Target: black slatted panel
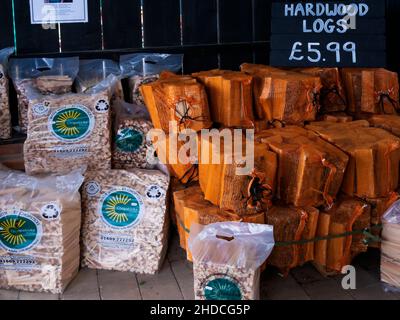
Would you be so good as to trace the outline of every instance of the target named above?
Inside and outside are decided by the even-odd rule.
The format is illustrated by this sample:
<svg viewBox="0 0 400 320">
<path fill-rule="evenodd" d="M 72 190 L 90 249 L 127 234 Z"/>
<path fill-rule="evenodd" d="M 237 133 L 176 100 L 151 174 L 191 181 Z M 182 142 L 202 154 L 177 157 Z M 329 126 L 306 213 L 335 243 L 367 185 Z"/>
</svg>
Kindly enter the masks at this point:
<svg viewBox="0 0 400 320">
<path fill-rule="evenodd" d="M 14 46 L 14 41 L 12 11 L 12 1 L 10 0 L 2 0 L 2 2 L 0 10 L 0 49 L 7 47 L 11 47 Z"/>
<path fill-rule="evenodd" d="M 183 45 L 216 44 L 218 41 L 218 32 L 217 9 L 217 0 L 182 0 L 182 19 L 183 41 Z M 218 68 L 218 52 L 214 49 L 200 49 L 192 50 L 185 54 L 184 65 L 184 72 L 189 73 Z"/>
<path fill-rule="evenodd" d="M 221 43 L 238 42 L 251 42 L 253 37 L 252 34 L 252 1 L 248 0 L 219 0 L 220 33 L 220 37 Z"/>
<path fill-rule="evenodd" d="M 183 43 L 186 44 L 214 44 L 218 42 L 217 19 L 217 0 L 184 0 L 182 1 Z"/>
<path fill-rule="evenodd" d="M 399 20 L 400 12 L 400 0 L 387 0 L 387 46 L 388 62 L 388 66 L 391 70 L 395 70 L 400 73 L 400 46 L 398 33 L 400 29 L 400 18 Z"/>
<path fill-rule="evenodd" d="M 253 14 L 254 19 L 253 23 L 254 41 L 268 41 L 270 37 L 270 33 L 271 25 L 270 21 L 271 13 L 272 0 L 253 0 L 253 8 L 254 16 Z"/>
<path fill-rule="evenodd" d="M 141 0 L 118 0 L 118 6 L 115 0 L 103 0 L 103 23 L 104 45 L 105 49 L 138 48 L 142 47 L 141 13 Z"/>
<path fill-rule="evenodd" d="M 221 61 L 220 61 L 222 69 L 235 70 L 235 71 L 239 70 L 241 64 L 246 62 L 248 63 L 252 63 L 253 61 L 253 51 L 249 45 L 249 48 L 232 48 L 221 53 Z"/>
<path fill-rule="evenodd" d="M 268 44 L 266 45 L 260 46 L 260 48 L 255 49 L 254 52 L 254 63 L 261 64 L 269 64 L 270 50 L 270 45 Z"/>
<path fill-rule="evenodd" d="M 187 74 L 206 70 L 217 69 L 218 67 L 218 54 L 216 50 L 200 49 L 186 53 L 184 57 L 184 73 Z"/>
<path fill-rule="evenodd" d="M 30 9 L 29 0 L 14 0 L 15 10 L 16 32 L 17 36 L 16 45 L 18 54 L 23 54 L 32 53 L 39 54 L 59 51 L 59 46 L 58 27 L 56 24 L 53 29 L 45 29 L 41 24 L 31 24 Z"/>
<path fill-rule="evenodd" d="M 181 44 L 180 17 L 180 0 L 143 0 L 144 28 L 144 41 L 145 47 L 174 46 Z"/>
<path fill-rule="evenodd" d="M 74 52 L 90 50 L 101 50 L 102 48 L 101 14 L 100 13 L 100 0 L 88 0 L 88 23 L 83 23 L 61 24 L 61 47 L 63 52 Z"/>
<path fill-rule="evenodd" d="M 221 43 L 252 42 L 253 36 L 252 1 L 232 0 L 219 0 L 220 39 Z M 253 53 L 251 47 L 247 48 L 235 48 L 231 50 L 224 50 L 220 55 L 220 67 L 223 69 L 227 69 L 238 70 L 241 63 L 246 62 L 253 62 Z"/>
</svg>

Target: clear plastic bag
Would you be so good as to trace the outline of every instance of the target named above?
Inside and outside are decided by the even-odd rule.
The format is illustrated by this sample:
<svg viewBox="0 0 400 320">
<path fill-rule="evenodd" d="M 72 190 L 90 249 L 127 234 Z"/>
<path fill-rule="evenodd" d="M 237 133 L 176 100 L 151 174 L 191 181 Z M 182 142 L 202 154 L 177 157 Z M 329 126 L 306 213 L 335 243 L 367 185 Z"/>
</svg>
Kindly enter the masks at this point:
<svg viewBox="0 0 400 320">
<path fill-rule="evenodd" d="M 73 84 L 79 70 L 79 57 L 72 57 L 70 58 L 37 58 L 13 59 L 10 61 L 9 72 L 10 76 L 13 81 L 18 97 L 19 123 L 21 133 L 27 133 L 28 121 L 28 109 L 29 101 L 27 96 L 27 92 L 34 88 L 43 94 L 62 94 L 71 92 Z"/>
<path fill-rule="evenodd" d="M 189 247 L 192 253 L 194 263 L 195 295 L 196 299 L 205 300 L 254 300 L 259 298 L 260 267 L 266 260 L 271 253 L 274 246 L 273 227 L 268 225 L 233 222 L 222 222 L 205 226 L 197 225 L 192 225 L 189 240 Z"/>
<path fill-rule="evenodd" d="M 14 48 L 6 48 L 1 50 L 0 51 L 0 139 L 7 139 L 11 138 L 12 129 L 11 128 L 11 116 L 9 102 L 9 83 L 7 75 L 7 71 L 8 59 L 14 52 Z"/>
<path fill-rule="evenodd" d="M 385 290 L 400 292 L 400 200 L 397 201 L 387 210 L 382 219 L 383 223 L 381 250 L 381 281 L 383 282 Z"/>
<path fill-rule="evenodd" d="M 84 93 L 102 90 L 106 88 L 110 88 L 112 97 L 115 98 L 124 99 L 123 90 L 120 78 L 121 78 L 121 70 L 118 64 L 112 60 L 102 59 L 95 59 L 91 60 L 80 60 L 80 65 L 79 72 L 75 81 L 77 93 Z"/>
<path fill-rule="evenodd" d="M 0 165 L 0 288 L 29 291 L 50 292 L 56 294 L 62 293 L 69 283 L 78 272 L 80 255 L 79 248 L 79 242 L 81 215 L 81 199 L 79 191 L 84 179 L 83 175 L 84 169 L 75 170 L 65 175 L 47 175 L 31 177 L 22 172 L 10 170 Z"/>
<path fill-rule="evenodd" d="M 128 171 L 120 170 L 91 171 L 86 174 L 82 195 L 83 201 L 82 248 L 82 265 L 91 268 L 153 274 L 159 271 L 166 253 L 168 241 L 169 217 L 167 209 L 169 177 L 158 171 L 133 169 Z"/>
<path fill-rule="evenodd" d="M 149 116 L 148 112 L 144 106 L 129 104 L 117 98 L 113 105 L 113 110 L 115 115 L 114 126 L 114 131 L 113 162 L 113 167 L 117 169 L 131 169 L 135 168 L 150 169 L 154 169 L 154 159 L 148 159 L 149 154 L 154 154 L 154 148 L 151 140 L 148 136 L 148 132 L 154 128 Z"/>
<path fill-rule="evenodd" d="M 26 92 L 29 105 L 28 120 L 29 118 L 28 135 L 24 145 L 24 159 L 26 172 L 31 175 L 43 173 L 58 172 L 67 172 L 72 169 L 85 165 L 90 170 L 102 170 L 111 169 L 111 115 L 108 91 L 89 94 L 80 94 L 70 93 L 59 95 L 42 95 L 32 88 Z"/>
<path fill-rule="evenodd" d="M 120 65 L 122 72 L 122 76 L 125 78 L 129 78 L 130 98 L 130 102 L 139 105 L 145 105 L 144 101 L 139 89 L 142 84 L 149 83 L 155 81 L 159 78 L 159 74 L 163 71 L 179 72 L 182 68 L 183 60 L 183 55 L 179 54 L 169 54 L 147 53 L 137 54 L 124 55 L 120 57 Z"/>
</svg>

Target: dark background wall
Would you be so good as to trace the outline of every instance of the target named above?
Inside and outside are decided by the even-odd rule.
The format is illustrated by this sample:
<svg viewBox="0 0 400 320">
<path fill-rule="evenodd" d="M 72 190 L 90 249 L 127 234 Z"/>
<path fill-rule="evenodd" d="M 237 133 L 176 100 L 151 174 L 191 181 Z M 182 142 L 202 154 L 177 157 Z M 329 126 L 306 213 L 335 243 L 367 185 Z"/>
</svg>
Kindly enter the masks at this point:
<svg viewBox="0 0 400 320">
<path fill-rule="evenodd" d="M 242 62 L 268 63 L 269 57 L 270 22 L 270 7 L 272 0 L 89 0 L 89 24 L 58 24 L 54 30 L 44 30 L 41 25 L 30 25 L 29 0 L 0 0 L 0 48 L 15 45 L 18 56 L 33 55 L 74 55 L 78 54 L 82 57 L 107 57 L 117 59 L 120 53 L 142 51 L 169 52 L 185 52 L 184 71 L 188 73 L 202 69 L 219 68 L 237 69 Z M 388 68 L 400 71 L 400 50 L 398 34 L 400 30 L 400 0 L 374 0 L 387 2 L 387 42 Z M 143 8 L 143 24 L 140 16 Z"/>
</svg>

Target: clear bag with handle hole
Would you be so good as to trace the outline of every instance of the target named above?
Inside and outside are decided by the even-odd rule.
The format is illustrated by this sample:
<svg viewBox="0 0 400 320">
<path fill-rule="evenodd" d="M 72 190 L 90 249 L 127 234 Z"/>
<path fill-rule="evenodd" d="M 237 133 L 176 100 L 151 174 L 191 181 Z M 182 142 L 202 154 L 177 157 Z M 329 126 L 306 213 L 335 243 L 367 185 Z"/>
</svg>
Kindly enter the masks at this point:
<svg viewBox="0 0 400 320">
<path fill-rule="evenodd" d="M 254 300 L 259 299 L 260 277 L 260 268 L 271 253 L 274 246 L 273 227 L 269 225 L 234 222 L 222 222 L 204 226 L 196 224 L 192 225 L 189 240 L 189 247 L 193 256 L 195 297 L 199 300 Z"/>
<path fill-rule="evenodd" d="M 105 89 L 109 90 L 113 98 L 118 98 L 123 100 L 124 98 L 123 90 L 121 82 L 121 70 L 118 63 L 112 60 L 106 59 L 89 59 L 85 60 L 80 60 L 79 71 L 75 82 L 75 86 L 78 93 L 88 93 L 97 92 Z"/>
<path fill-rule="evenodd" d="M 142 84 L 149 83 L 157 80 L 161 72 L 166 71 L 177 73 L 182 69 L 183 61 L 183 54 L 170 54 L 148 53 L 142 53 L 140 54 L 134 54 L 124 55 L 120 57 L 120 65 L 123 79 L 128 77 L 130 94 L 129 102 L 140 105 L 145 105 L 142 95 L 139 89 Z"/>
<path fill-rule="evenodd" d="M 400 292 L 400 200 L 394 203 L 384 214 L 382 220 L 382 227 L 381 260 L 381 279 L 385 291 Z"/>
</svg>

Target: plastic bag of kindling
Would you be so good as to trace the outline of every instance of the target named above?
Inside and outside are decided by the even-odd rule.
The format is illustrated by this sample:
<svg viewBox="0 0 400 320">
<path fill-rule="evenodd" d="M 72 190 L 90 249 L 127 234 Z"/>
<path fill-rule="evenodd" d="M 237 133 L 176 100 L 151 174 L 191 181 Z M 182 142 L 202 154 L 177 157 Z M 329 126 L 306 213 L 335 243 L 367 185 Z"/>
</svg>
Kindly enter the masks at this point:
<svg viewBox="0 0 400 320">
<path fill-rule="evenodd" d="M 13 59 L 10 61 L 9 72 L 10 76 L 13 81 L 18 97 L 19 123 L 21 133 L 26 133 L 28 125 L 28 110 L 29 100 L 26 93 L 33 87 L 43 94 L 63 94 L 71 92 L 74 81 L 79 70 L 79 57 L 72 57 L 70 58 L 37 58 Z"/>
<path fill-rule="evenodd" d="M 135 168 L 150 169 L 154 169 L 155 164 L 154 149 L 151 139 L 148 136 L 149 131 L 154 128 L 147 110 L 145 107 L 127 103 L 117 98 L 113 105 L 113 110 L 115 115 L 114 124 L 114 143 L 112 160 L 113 158 L 113 168 L 118 169 L 131 169 Z M 152 154 L 153 156 L 149 159 Z"/>
<path fill-rule="evenodd" d="M 43 173 L 63 173 L 82 166 L 87 166 L 89 170 L 102 170 L 111 169 L 111 116 L 108 90 L 87 94 L 68 93 L 57 95 L 43 95 L 33 88 L 29 88 L 26 93 L 29 109 L 28 116 L 29 122 L 27 138 L 24 145 L 24 159 L 26 172 L 31 175 Z"/>
<path fill-rule="evenodd" d="M 0 50 L 0 139 L 7 139 L 11 138 L 12 127 L 11 124 L 11 116 L 9 102 L 9 83 L 7 75 L 7 70 L 8 60 L 9 56 L 13 54 L 15 48 L 7 48 Z"/>
<path fill-rule="evenodd" d="M 95 91 L 100 91 L 104 89 L 110 89 L 110 95 L 114 98 L 124 99 L 123 90 L 120 78 L 121 78 L 121 70 L 118 64 L 112 60 L 104 59 L 94 59 L 90 60 L 80 60 L 79 72 L 76 79 L 76 89 L 78 93 L 89 93 Z M 110 86 L 110 81 L 112 85 Z"/>
<path fill-rule="evenodd" d="M 381 280 L 384 284 L 384 288 L 388 291 L 395 291 L 400 292 L 400 200 L 392 205 L 387 211 L 382 218 L 383 224 L 381 251 Z"/>
<path fill-rule="evenodd" d="M 189 238 L 189 247 L 193 255 L 194 267 L 194 277 L 195 297 L 199 300 L 254 300 L 259 298 L 260 274 L 260 268 L 272 251 L 274 246 L 273 227 L 269 225 L 241 223 L 237 222 L 222 222 L 205 226 L 197 225 L 192 226 Z"/>
<path fill-rule="evenodd" d="M 158 171 L 133 169 L 128 171 L 118 170 L 88 171 L 86 175 L 82 193 L 83 202 L 82 248 L 82 265 L 90 268 L 133 272 L 148 274 L 154 274 L 160 270 L 166 253 L 168 241 L 169 219 L 167 204 L 168 198 L 169 177 Z"/>
<path fill-rule="evenodd" d="M 10 170 L 0 165 L 0 288 L 29 291 L 48 292 L 56 294 L 62 293 L 70 282 L 78 272 L 80 255 L 79 242 L 81 215 L 81 199 L 79 190 L 83 181 L 83 169 L 75 170 L 65 175 L 44 175 L 36 177 L 31 177 L 22 172 Z"/>
<path fill-rule="evenodd" d="M 129 78 L 130 97 L 130 102 L 139 105 L 145 105 L 144 100 L 139 89 L 142 84 L 149 83 L 157 80 L 161 72 L 164 71 L 178 72 L 182 69 L 183 59 L 183 55 L 179 54 L 169 54 L 147 53 L 137 54 L 124 55 L 120 57 L 120 65 L 122 72 L 122 76 L 125 78 Z"/>
</svg>

